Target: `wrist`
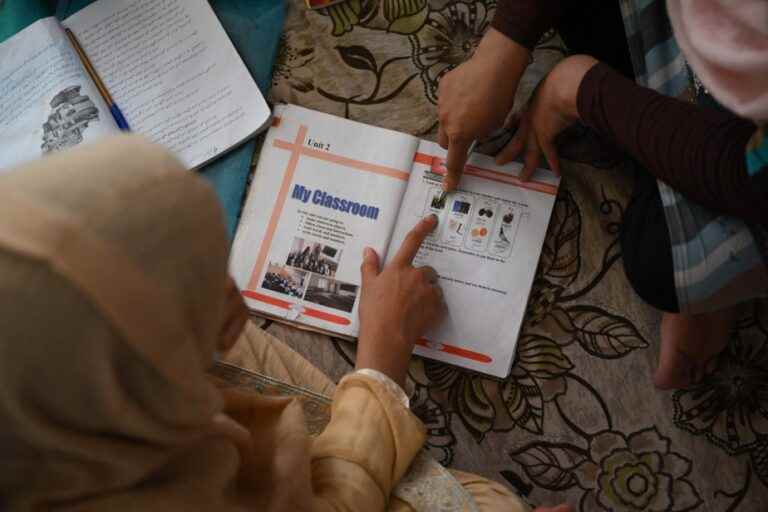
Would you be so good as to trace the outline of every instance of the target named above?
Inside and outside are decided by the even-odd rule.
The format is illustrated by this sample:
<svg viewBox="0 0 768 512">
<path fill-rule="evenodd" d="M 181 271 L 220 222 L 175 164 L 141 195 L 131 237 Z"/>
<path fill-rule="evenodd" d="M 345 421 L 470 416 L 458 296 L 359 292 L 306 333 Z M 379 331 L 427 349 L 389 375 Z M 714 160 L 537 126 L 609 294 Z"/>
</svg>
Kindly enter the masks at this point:
<svg viewBox="0 0 768 512">
<path fill-rule="evenodd" d="M 402 333 L 394 332 L 390 329 L 375 329 L 373 330 L 362 330 L 358 339 L 358 345 L 355 364 L 355 369 L 373 369 L 386 375 L 400 386 L 404 385 L 408 365 L 413 347 L 413 342 L 408 340 Z"/>
<path fill-rule="evenodd" d="M 491 26 L 481 40 L 475 52 L 475 55 L 487 56 L 501 64 L 512 65 L 516 68 L 520 68 L 525 69 L 530 61 L 531 55 L 531 51 Z"/>
<path fill-rule="evenodd" d="M 569 120 L 574 121 L 580 120 L 580 116 L 578 106 L 578 100 L 582 84 L 586 75 L 599 61 L 591 56 L 585 55 L 576 55 L 567 58 L 560 62 L 550 75 L 550 78 L 556 82 L 558 108 Z"/>
<path fill-rule="evenodd" d="M 518 82 L 531 60 L 531 52 L 525 47 L 516 42 L 494 28 L 489 28 L 479 44 L 472 58 L 492 69 L 495 76 L 493 77 L 494 83 L 502 84 L 510 89 L 514 95 Z"/>
<path fill-rule="evenodd" d="M 404 389 L 408 365 L 407 360 L 404 363 L 391 360 L 388 358 L 367 358 L 359 352 L 357 358 L 355 365 L 355 371 L 360 370 L 367 369 L 376 371 L 386 376 L 399 386 Z"/>
</svg>

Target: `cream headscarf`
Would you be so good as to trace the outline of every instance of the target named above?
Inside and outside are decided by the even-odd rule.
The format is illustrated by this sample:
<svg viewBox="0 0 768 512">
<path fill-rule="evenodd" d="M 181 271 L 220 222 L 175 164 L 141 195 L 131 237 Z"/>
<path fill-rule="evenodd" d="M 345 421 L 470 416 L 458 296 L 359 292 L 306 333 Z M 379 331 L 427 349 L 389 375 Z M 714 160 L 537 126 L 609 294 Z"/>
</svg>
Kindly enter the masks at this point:
<svg viewBox="0 0 768 512">
<path fill-rule="evenodd" d="M 220 208 L 210 187 L 181 168 L 165 151 L 133 137 L 120 137 L 99 145 L 47 158 L 0 178 L 0 455 L 0 508 L 5 510 L 43 507 L 75 508 L 93 499 L 130 505 L 134 495 L 120 493 L 140 486 L 151 475 L 162 482 L 163 474 L 185 465 L 191 476 L 171 481 L 199 501 L 189 508 L 208 508 L 200 500 L 216 483 L 207 482 L 205 489 L 195 488 L 195 473 L 206 474 L 204 468 L 188 468 L 203 456 L 224 475 L 235 475 L 239 461 L 235 444 L 220 433 L 221 397 L 203 374 L 212 357 L 224 314 L 227 245 Z M 155 502 L 158 507 L 166 505 L 161 494 Z"/>
</svg>

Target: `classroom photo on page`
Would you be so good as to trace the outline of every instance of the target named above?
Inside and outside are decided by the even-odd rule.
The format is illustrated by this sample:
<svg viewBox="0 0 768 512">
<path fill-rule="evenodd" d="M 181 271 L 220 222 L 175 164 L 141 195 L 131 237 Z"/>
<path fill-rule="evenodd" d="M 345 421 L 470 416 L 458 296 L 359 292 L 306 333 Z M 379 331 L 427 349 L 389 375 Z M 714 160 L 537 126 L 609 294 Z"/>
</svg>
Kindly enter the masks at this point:
<svg viewBox="0 0 768 512">
<path fill-rule="evenodd" d="M 307 272 L 283 266 L 270 263 L 261 286 L 265 289 L 290 296 L 299 298 L 303 296 L 308 274 Z"/>
<path fill-rule="evenodd" d="M 333 246 L 307 240 L 303 238 L 295 237 L 291 250 L 286 261 L 286 265 L 292 267 L 316 273 L 325 276 L 334 277 L 338 269 L 339 263 L 341 256 L 341 250 Z"/>
<path fill-rule="evenodd" d="M 343 282 L 316 274 L 312 274 L 310 278 L 305 297 L 306 301 L 310 302 L 349 313 L 353 310 L 359 286 L 352 284 Z"/>
</svg>

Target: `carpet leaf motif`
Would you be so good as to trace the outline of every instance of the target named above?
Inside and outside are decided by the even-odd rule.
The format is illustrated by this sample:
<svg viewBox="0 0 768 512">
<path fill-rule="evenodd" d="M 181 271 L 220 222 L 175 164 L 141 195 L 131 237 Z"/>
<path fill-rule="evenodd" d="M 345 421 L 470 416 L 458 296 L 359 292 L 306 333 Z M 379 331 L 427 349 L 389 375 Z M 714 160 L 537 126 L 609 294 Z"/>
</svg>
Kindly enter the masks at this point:
<svg viewBox="0 0 768 512">
<path fill-rule="evenodd" d="M 625 318 L 611 314 L 597 307 L 585 305 L 573 306 L 566 309 L 575 328 L 575 340 L 590 354 L 607 359 L 613 359 L 623 357 L 633 350 L 646 348 L 650 345 L 640 334 L 634 325 Z"/>
<path fill-rule="evenodd" d="M 586 459 L 582 449 L 566 443 L 556 444 L 541 442 L 535 442 L 510 452 L 510 457 L 523 467 L 525 474 L 537 485 L 553 491 L 569 489 L 577 483 L 573 470 Z"/>
<path fill-rule="evenodd" d="M 343 61 L 349 66 L 355 69 L 370 71 L 376 74 L 377 66 L 375 58 L 371 52 L 363 46 L 357 45 L 352 46 L 337 46 L 336 48 Z"/>
</svg>

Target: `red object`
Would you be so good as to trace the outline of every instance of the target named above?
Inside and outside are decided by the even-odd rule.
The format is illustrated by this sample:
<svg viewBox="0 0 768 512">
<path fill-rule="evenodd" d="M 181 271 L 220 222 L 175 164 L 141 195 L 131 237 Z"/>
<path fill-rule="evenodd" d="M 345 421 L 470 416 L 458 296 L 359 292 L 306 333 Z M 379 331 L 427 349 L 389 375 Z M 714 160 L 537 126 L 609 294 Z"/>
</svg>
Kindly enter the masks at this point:
<svg viewBox="0 0 768 512">
<path fill-rule="evenodd" d="M 456 346 L 440 343 L 434 343 L 422 338 L 416 342 L 418 345 L 438 351 L 441 351 L 446 353 L 478 362 L 488 364 L 493 361 L 491 357 L 481 353 L 476 352 Z"/>
<path fill-rule="evenodd" d="M 547 183 L 533 180 L 523 181 L 519 178 L 511 174 L 494 170 L 481 168 L 467 164 L 464 169 L 464 174 L 493 181 L 510 184 L 522 188 L 557 196 L 557 186 Z M 447 174 L 446 161 L 444 158 L 439 157 L 417 152 L 414 158 L 415 162 L 428 165 L 435 174 L 443 175 Z"/>
<path fill-rule="evenodd" d="M 249 290 L 245 290 L 241 292 L 243 296 L 284 309 L 289 309 L 295 304 L 291 302 L 264 294 Z M 311 308 L 303 307 L 302 315 L 316 318 L 340 325 L 348 325 L 352 322 L 347 318 L 341 316 L 335 315 Z"/>
</svg>

